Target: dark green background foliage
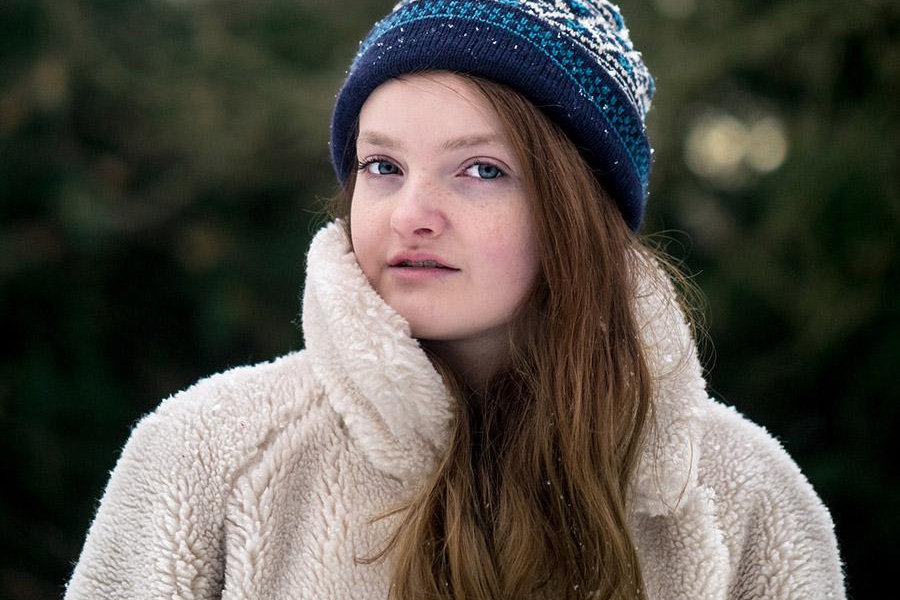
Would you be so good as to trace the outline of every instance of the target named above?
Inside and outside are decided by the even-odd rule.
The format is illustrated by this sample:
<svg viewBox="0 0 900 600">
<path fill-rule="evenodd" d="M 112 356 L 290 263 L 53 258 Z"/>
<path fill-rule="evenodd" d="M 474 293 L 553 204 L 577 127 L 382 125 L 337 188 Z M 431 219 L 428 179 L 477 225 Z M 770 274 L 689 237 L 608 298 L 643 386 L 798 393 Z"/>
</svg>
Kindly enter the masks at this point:
<svg viewBox="0 0 900 600">
<path fill-rule="evenodd" d="M 207 374 L 301 348 L 302 336 L 296 325 L 305 252 L 322 200 L 336 190 L 326 148 L 330 107 L 359 39 L 392 0 L 196 0 L 5 0 L 0 6 L 0 316 L 4 341 L 0 377 L 0 451 L 4 486 L 0 506 L 0 597 L 13 600 L 57 598 L 76 558 L 99 495 L 132 424 L 164 397 Z M 663 236 L 708 297 L 706 361 L 711 391 L 762 424 L 781 439 L 833 511 L 854 598 L 875 598 L 886 567 L 898 563 L 900 480 L 887 459 L 900 399 L 891 380 L 900 360 L 900 226 L 900 9 L 894 0 L 630 0 L 621 5 L 636 42 L 657 78 L 658 90 L 649 124 L 657 151 L 646 231 Z M 751 138 L 764 140 L 750 159 Z"/>
</svg>

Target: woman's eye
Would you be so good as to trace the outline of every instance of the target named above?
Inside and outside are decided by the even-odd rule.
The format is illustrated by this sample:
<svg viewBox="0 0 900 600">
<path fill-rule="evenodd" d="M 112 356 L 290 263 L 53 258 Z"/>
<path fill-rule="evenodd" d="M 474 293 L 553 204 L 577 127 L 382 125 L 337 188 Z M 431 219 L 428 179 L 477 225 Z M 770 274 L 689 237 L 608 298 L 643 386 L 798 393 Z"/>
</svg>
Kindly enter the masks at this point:
<svg viewBox="0 0 900 600">
<path fill-rule="evenodd" d="M 363 171 L 364 170 L 373 175 L 391 175 L 400 173 L 398 167 L 392 163 L 388 161 L 377 159 L 373 159 L 363 162 L 358 162 L 358 170 Z"/>
<path fill-rule="evenodd" d="M 497 166 L 487 163 L 475 163 L 466 169 L 466 173 L 474 177 L 487 180 L 496 179 L 504 175 L 503 171 Z"/>
</svg>

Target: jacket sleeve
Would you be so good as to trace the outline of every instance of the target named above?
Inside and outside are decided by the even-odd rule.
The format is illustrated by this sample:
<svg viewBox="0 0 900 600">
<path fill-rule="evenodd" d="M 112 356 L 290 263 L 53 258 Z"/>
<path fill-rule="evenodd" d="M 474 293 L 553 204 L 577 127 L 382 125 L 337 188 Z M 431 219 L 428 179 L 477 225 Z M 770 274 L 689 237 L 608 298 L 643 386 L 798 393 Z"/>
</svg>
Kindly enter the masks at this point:
<svg viewBox="0 0 900 600">
<path fill-rule="evenodd" d="M 729 600 L 784 600 L 807 599 L 841 600 L 845 598 L 844 577 L 833 523 L 829 512 L 797 465 L 777 440 L 762 428 L 750 422 L 733 410 L 722 408 L 718 413 L 725 416 L 715 425 L 731 433 L 717 436 L 720 464 L 727 475 L 716 484 L 717 494 L 722 501 L 720 517 L 732 555 Z"/>
<path fill-rule="evenodd" d="M 170 409 L 179 400 L 177 396 L 163 403 L 158 411 L 145 417 L 134 429 L 112 473 L 65 594 L 66 600 L 96 600 L 161 598 L 202 599 L 218 597 L 223 574 L 222 543 L 224 512 L 224 479 L 215 473 L 216 458 L 205 438 L 201 415 L 187 411 Z"/>
<path fill-rule="evenodd" d="M 799 484 L 795 482 L 782 488 L 772 487 L 761 494 L 747 527 L 747 536 L 730 596 L 735 600 L 756 599 L 787 600 L 797 598 L 815 598 L 838 600 L 845 598 L 842 570 L 832 522 L 828 512 L 805 480 Z"/>
</svg>

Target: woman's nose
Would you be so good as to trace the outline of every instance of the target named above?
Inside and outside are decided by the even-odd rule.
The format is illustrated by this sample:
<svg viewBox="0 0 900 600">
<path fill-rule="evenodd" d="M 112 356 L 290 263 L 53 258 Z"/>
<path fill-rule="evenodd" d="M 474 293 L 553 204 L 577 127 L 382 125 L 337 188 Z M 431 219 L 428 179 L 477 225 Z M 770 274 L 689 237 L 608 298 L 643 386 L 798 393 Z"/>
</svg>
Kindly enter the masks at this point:
<svg viewBox="0 0 900 600">
<path fill-rule="evenodd" d="M 435 237 L 441 234 L 446 227 L 447 218 L 442 206 L 441 199 L 443 195 L 439 185 L 423 178 L 409 178 L 402 189 L 398 191 L 395 204 L 391 216 L 391 226 L 393 230 L 403 237 Z"/>
</svg>

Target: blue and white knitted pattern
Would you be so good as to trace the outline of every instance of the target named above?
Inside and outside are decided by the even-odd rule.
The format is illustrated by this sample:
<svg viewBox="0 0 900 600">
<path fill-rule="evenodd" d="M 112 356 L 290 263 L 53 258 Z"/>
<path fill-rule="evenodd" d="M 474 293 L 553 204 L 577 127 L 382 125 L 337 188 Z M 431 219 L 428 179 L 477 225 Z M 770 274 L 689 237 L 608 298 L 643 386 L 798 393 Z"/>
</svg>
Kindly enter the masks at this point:
<svg viewBox="0 0 900 600">
<path fill-rule="evenodd" d="M 644 210 L 651 160 L 651 152 L 644 122 L 654 90 L 653 79 L 629 39 L 629 33 L 616 6 L 604 0 L 401 0 L 387 17 L 377 23 L 360 45 L 338 97 L 332 120 L 331 149 L 335 169 L 340 180 L 345 183 L 355 162 L 355 127 L 360 109 L 371 92 L 388 79 L 405 73 L 429 70 L 448 70 L 478 75 L 507 85 L 524 95 L 564 128 L 617 202 L 628 225 L 638 230 Z"/>
</svg>

